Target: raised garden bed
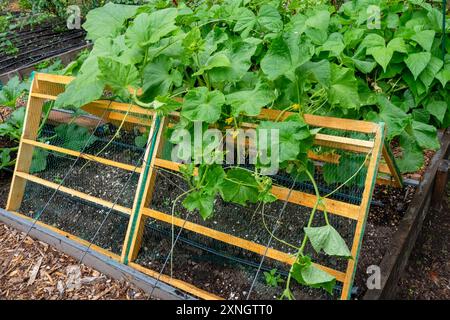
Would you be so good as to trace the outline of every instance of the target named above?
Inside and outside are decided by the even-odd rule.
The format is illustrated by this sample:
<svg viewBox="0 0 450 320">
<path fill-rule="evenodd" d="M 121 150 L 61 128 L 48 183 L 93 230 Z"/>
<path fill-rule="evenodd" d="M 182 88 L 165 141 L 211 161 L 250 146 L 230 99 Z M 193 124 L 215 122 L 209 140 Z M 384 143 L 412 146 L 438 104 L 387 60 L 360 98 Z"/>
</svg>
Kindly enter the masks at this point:
<svg viewBox="0 0 450 320">
<path fill-rule="evenodd" d="M 38 25 L 26 26 L 19 30 L 9 34 L 5 37 L 5 41 L 10 41 L 11 45 L 16 48 L 16 52 L 10 53 L 3 49 L 0 55 L 0 82 L 5 83 L 14 76 L 19 75 L 22 79 L 29 74 L 35 65 L 45 60 L 52 58 L 59 58 L 65 64 L 72 60 L 80 51 L 89 47 L 85 39 L 86 32 L 81 29 L 67 29 L 65 22 L 55 18 L 53 18 Z"/>
</svg>

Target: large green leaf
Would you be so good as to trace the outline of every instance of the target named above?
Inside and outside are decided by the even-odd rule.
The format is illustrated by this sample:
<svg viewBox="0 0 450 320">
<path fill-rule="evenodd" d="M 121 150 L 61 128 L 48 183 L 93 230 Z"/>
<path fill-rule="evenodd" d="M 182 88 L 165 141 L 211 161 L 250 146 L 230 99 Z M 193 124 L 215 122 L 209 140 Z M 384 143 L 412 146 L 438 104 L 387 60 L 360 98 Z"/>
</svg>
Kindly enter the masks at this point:
<svg viewBox="0 0 450 320">
<path fill-rule="evenodd" d="M 313 265 L 310 258 L 306 256 L 302 256 L 304 257 L 300 257 L 298 261 L 294 263 L 291 273 L 293 278 L 299 283 L 305 285 L 315 288 L 322 288 L 328 292 L 328 293 L 332 294 L 336 282 L 335 278 L 326 272 Z"/>
<path fill-rule="evenodd" d="M 201 75 L 207 71 L 216 68 L 222 67 L 226 68 L 231 66 L 231 62 L 226 54 L 222 52 L 218 52 L 207 59 L 203 66 L 195 73 L 193 74 L 194 76 Z"/>
<path fill-rule="evenodd" d="M 214 195 L 205 194 L 200 191 L 194 191 L 189 193 L 187 197 L 182 202 L 183 206 L 191 212 L 197 209 L 204 220 L 208 219 L 212 215 L 214 207 L 214 199 L 215 199 Z"/>
<path fill-rule="evenodd" d="M 440 144 L 437 135 L 437 129 L 430 125 L 420 122 L 413 120 L 411 125 L 412 127 L 412 134 L 416 139 L 417 143 L 421 148 L 426 149 L 436 150 L 440 148 Z"/>
<path fill-rule="evenodd" d="M 266 4 L 262 5 L 257 16 L 250 10 L 246 8 L 240 8 L 238 12 L 236 17 L 237 21 L 234 28 L 234 32 L 241 32 L 241 36 L 245 38 L 249 35 L 249 33 L 257 27 L 265 31 L 276 32 L 281 31 L 283 27 L 283 23 L 280 15 L 277 8 Z"/>
<path fill-rule="evenodd" d="M 277 148 L 279 155 L 279 162 L 290 160 L 296 160 L 301 150 L 302 140 L 305 140 L 311 136 L 308 126 L 306 124 L 299 121 L 286 121 L 282 122 L 262 121 L 258 127 L 258 135 L 262 134 L 259 130 L 276 130 L 278 133 L 279 142 L 277 145 L 274 140 L 270 142 L 268 147 L 271 155 L 272 153 L 272 148 Z"/>
<path fill-rule="evenodd" d="M 295 80 L 295 70 L 304 63 L 310 60 L 314 53 L 314 47 L 310 44 L 301 41 L 299 34 L 291 33 L 282 37 L 278 37 L 273 40 L 266 54 L 261 62 L 261 68 L 271 81 L 285 74 L 291 81 Z"/>
<path fill-rule="evenodd" d="M 86 38 L 94 41 L 103 37 L 108 37 L 112 38 L 117 36 L 123 28 L 125 21 L 135 15 L 138 6 L 115 4 L 109 1 L 105 6 L 91 10 L 86 17 L 87 21 L 83 24 L 83 28 L 88 32 Z"/>
<path fill-rule="evenodd" d="M 263 84 L 259 84 L 252 90 L 245 90 L 239 91 L 226 95 L 226 100 L 227 104 L 231 105 L 232 109 L 232 113 L 235 118 L 241 114 L 252 116 L 255 116 L 259 114 L 262 107 L 269 105 L 275 98 L 274 91 L 270 89 L 267 85 Z"/>
<path fill-rule="evenodd" d="M 385 122 L 387 131 L 386 138 L 389 141 L 403 132 L 406 127 L 410 122 L 410 117 L 401 109 L 396 106 L 391 102 L 383 95 L 379 95 L 377 101 L 379 105 L 381 110 L 379 114 L 377 114 L 373 111 L 368 113 L 366 116 L 366 120 L 372 121 L 376 122 L 381 121 Z"/>
<path fill-rule="evenodd" d="M 410 172 L 414 172 L 418 170 L 423 166 L 424 162 L 424 158 L 422 150 L 416 142 L 415 138 L 409 135 L 404 131 L 399 138 L 399 144 L 401 148 L 401 155 L 396 158 L 396 162 L 399 168 L 402 173 Z"/>
<path fill-rule="evenodd" d="M 344 109 L 353 108 L 357 109 L 360 105 L 360 100 L 358 92 L 358 85 L 353 70 L 333 64 L 331 66 L 331 85 L 328 94 L 329 101 L 332 106 L 339 106 Z"/>
<path fill-rule="evenodd" d="M 86 60 L 81 68 L 78 76 L 66 86 L 66 90 L 58 96 L 54 106 L 57 108 L 66 108 L 71 106 L 76 108 L 80 108 L 84 105 L 98 99 L 102 96 L 105 84 L 104 82 L 98 79 L 100 72 L 97 57 L 93 56 Z"/>
<path fill-rule="evenodd" d="M 383 68 L 384 72 L 386 72 L 387 68 L 388 65 L 392 57 L 394 52 L 391 48 L 382 46 L 379 46 L 375 47 L 367 48 L 367 54 L 368 54 L 372 55 L 377 63 Z"/>
<path fill-rule="evenodd" d="M 130 86 L 136 90 L 139 86 L 140 77 L 137 69 L 134 65 L 130 64 L 124 64 L 111 58 L 99 57 L 98 60 L 98 64 L 100 72 L 98 79 L 107 85 L 117 94 L 123 98 L 127 98 L 130 94 L 129 90 Z"/>
<path fill-rule="evenodd" d="M 251 60 L 252 57 L 255 53 L 257 45 L 251 41 L 243 40 L 230 40 L 225 44 L 226 48 L 222 52 L 229 59 L 229 66 L 223 67 L 216 67 L 208 71 L 210 77 L 212 82 L 234 82 L 240 80 L 245 75 L 252 65 Z"/>
<path fill-rule="evenodd" d="M 171 59 L 165 56 L 160 56 L 153 61 L 154 62 L 148 64 L 144 69 L 143 76 L 143 88 L 144 92 L 151 91 L 151 96 L 155 97 L 159 95 L 166 95 L 173 86 L 177 87 L 182 84 L 182 76 L 180 72 L 175 68 L 173 68 L 173 63 Z"/>
<path fill-rule="evenodd" d="M 428 89 L 432 83 L 435 78 L 437 74 L 444 64 L 442 60 L 436 57 L 432 56 L 427 66 L 420 75 L 419 78 L 427 88 Z"/>
<path fill-rule="evenodd" d="M 443 123 L 444 117 L 448 109 L 447 103 L 444 101 L 439 101 L 432 99 L 434 100 L 429 101 L 426 106 L 426 110 L 432 115 L 441 123 Z"/>
<path fill-rule="evenodd" d="M 409 54 L 407 58 L 406 57 L 405 62 L 407 66 L 413 75 L 415 80 L 419 76 L 422 71 L 426 68 L 431 59 L 431 54 L 428 52 L 421 52 L 417 53 Z"/>
<path fill-rule="evenodd" d="M 429 51 L 430 51 L 435 37 L 435 31 L 431 30 L 425 30 L 417 32 L 414 36 L 410 38 L 419 44 L 424 50 Z"/>
<path fill-rule="evenodd" d="M 245 205 L 249 202 L 254 203 L 258 201 L 259 192 L 258 188 L 258 184 L 251 172 L 244 169 L 239 168 L 235 168 L 227 171 L 226 176 L 220 187 L 220 192 L 223 199 L 228 202 L 233 202 L 238 204 Z"/>
<path fill-rule="evenodd" d="M 205 87 L 198 87 L 191 90 L 186 94 L 182 108 L 181 115 L 187 118 L 192 121 L 203 121 L 209 123 L 213 123 L 219 119 L 221 114 L 222 107 L 225 102 L 225 98 L 223 94 L 219 91 L 210 91 Z"/>
<path fill-rule="evenodd" d="M 136 17 L 132 26 L 128 28 L 125 34 L 125 39 L 128 46 L 132 48 L 135 44 L 141 47 L 146 47 L 157 42 L 162 38 L 178 28 L 174 23 L 177 16 L 177 9 L 173 8 L 168 8 L 166 9 L 158 10 L 149 14 L 145 13 L 141 13 Z"/>
<path fill-rule="evenodd" d="M 82 127 L 76 124 L 72 123 L 73 124 L 62 124 L 56 127 L 55 130 L 58 140 L 58 145 L 64 148 L 77 151 L 81 151 L 93 144 L 97 140 L 96 136 L 92 135 L 86 127 Z"/>
<path fill-rule="evenodd" d="M 351 253 L 345 241 L 338 232 L 337 230 L 330 225 L 327 225 L 319 227 L 305 227 L 304 230 L 316 252 L 319 253 L 323 250 L 327 254 L 333 256 L 338 256 L 347 258 L 351 258 Z"/>
</svg>

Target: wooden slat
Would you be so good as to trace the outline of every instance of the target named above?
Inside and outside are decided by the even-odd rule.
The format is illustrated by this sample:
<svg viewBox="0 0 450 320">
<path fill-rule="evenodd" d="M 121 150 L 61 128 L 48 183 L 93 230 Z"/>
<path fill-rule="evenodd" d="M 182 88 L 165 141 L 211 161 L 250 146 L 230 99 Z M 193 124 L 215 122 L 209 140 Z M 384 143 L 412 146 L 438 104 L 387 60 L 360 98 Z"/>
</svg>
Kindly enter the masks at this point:
<svg viewBox="0 0 450 320">
<path fill-rule="evenodd" d="M 35 140 L 37 136 L 41 120 L 42 110 L 44 102 L 44 99 L 39 98 L 29 97 L 26 108 L 21 139 L 19 146 L 16 163 L 10 189 L 6 209 L 10 211 L 17 211 L 22 201 L 24 193 L 26 181 L 17 177 L 17 172 L 29 172 L 32 161 L 34 146 L 22 143 L 22 139 L 26 139 Z M 36 89 L 36 84 L 37 82 L 34 78 L 31 84 L 30 92 Z"/>
<path fill-rule="evenodd" d="M 315 144 L 317 145 L 329 147 L 334 148 L 338 148 L 344 150 L 364 153 L 368 153 L 372 151 L 374 143 L 371 141 L 356 139 L 349 138 L 317 133 L 315 136 Z"/>
<path fill-rule="evenodd" d="M 397 187 L 402 187 L 403 185 L 403 181 L 401 176 L 398 171 L 398 169 L 395 164 L 390 152 L 388 151 L 387 147 L 384 143 L 382 149 L 382 155 L 384 159 L 385 163 L 386 161 L 387 170 L 392 177 L 394 178 L 396 188 Z"/>
<path fill-rule="evenodd" d="M 116 211 L 129 215 L 131 214 L 131 209 L 122 206 L 90 195 L 55 183 L 46 180 L 32 175 L 27 173 L 21 172 L 16 172 L 16 176 L 25 180 L 30 181 L 49 188 L 60 191 L 71 196 L 74 196 L 81 199 L 109 208 L 111 208 Z"/>
<path fill-rule="evenodd" d="M 383 131 L 384 125 L 380 124 L 375 136 L 375 143 L 373 152 L 371 156 L 367 172 L 364 189 L 361 202 L 360 212 L 356 226 L 351 249 L 351 252 L 353 259 L 348 260 L 348 263 L 346 271 L 346 275 L 342 290 L 341 299 L 349 299 L 352 285 L 356 269 L 356 265 L 360 248 L 362 242 L 362 238 L 367 217 L 376 177 L 379 160 L 381 156 L 384 137 Z"/>
<path fill-rule="evenodd" d="M 266 247 L 266 246 L 225 233 L 176 217 L 172 217 L 171 215 L 148 208 L 143 208 L 143 214 L 149 217 L 171 224 L 181 227 L 187 230 L 195 232 L 228 244 L 242 248 L 262 255 L 266 254 L 267 257 L 287 264 L 291 264 L 295 262 L 295 258 L 291 255 L 275 249 Z M 322 265 L 316 264 L 314 265 L 334 276 L 339 281 L 343 282 L 345 275 L 344 273 Z"/>
<path fill-rule="evenodd" d="M 142 266 L 136 263 L 132 262 L 128 264 L 133 268 L 154 278 L 158 279 L 162 282 L 166 283 L 175 287 L 185 292 L 193 295 L 202 299 L 209 300 L 225 300 L 218 296 L 198 288 L 191 284 L 181 280 L 175 279 L 161 273 Z"/>
<path fill-rule="evenodd" d="M 104 158 L 84 153 L 48 144 L 36 141 L 27 139 L 23 139 L 23 143 L 31 145 L 45 149 L 81 158 L 92 161 L 109 166 L 115 167 L 121 169 L 133 172 L 140 173 L 142 168 L 118 162 Z"/>
<path fill-rule="evenodd" d="M 368 153 L 372 151 L 373 145 L 373 141 L 364 140 L 330 135 L 326 134 L 317 133 L 315 136 L 314 143 L 316 145 L 324 146 L 332 148 L 340 149 L 350 151 L 364 153 Z M 252 123 L 242 123 L 242 128 L 256 128 L 258 124 Z"/>
<path fill-rule="evenodd" d="M 35 73 L 35 79 L 36 79 L 40 81 L 44 81 L 54 83 L 67 85 L 68 84 L 75 79 L 75 77 L 69 76 L 57 75 L 53 74 L 41 73 Z"/>
<path fill-rule="evenodd" d="M 314 126 L 348 131 L 349 130 L 365 133 L 375 133 L 378 127 L 376 123 L 365 121 L 330 117 L 305 114 L 304 117 L 307 124 Z M 34 77 L 42 81 L 44 81 L 62 84 L 68 84 L 75 78 L 73 77 L 40 73 L 36 73 Z M 258 118 L 263 119 L 275 120 L 279 115 L 281 111 L 280 110 L 266 109 L 262 109 Z M 285 112 L 281 119 L 283 119 L 295 113 L 291 112 Z"/>
<path fill-rule="evenodd" d="M 305 193 L 300 191 L 292 190 L 292 191 L 288 200 L 287 197 L 289 193 L 289 189 L 283 187 L 273 186 L 271 191 L 278 199 L 282 200 L 286 200 L 292 203 L 301 205 L 306 206 L 312 208 L 317 200 L 316 196 L 311 194 Z M 359 206 L 354 205 L 330 199 L 324 199 L 325 207 L 321 205 L 317 208 L 320 210 L 326 209 L 330 213 L 356 220 L 358 218 L 360 209 Z M 155 165 L 163 168 L 179 172 L 180 164 L 175 162 L 165 160 L 157 158 L 155 161 Z"/>
<path fill-rule="evenodd" d="M 348 130 L 365 133 L 375 133 L 377 129 L 377 124 L 372 122 L 357 120 L 338 118 L 324 116 L 320 116 L 308 114 L 304 114 L 304 118 L 306 123 L 313 126 L 334 129 L 343 130 L 348 131 Z M 257 118 L 262 119 L 275 120 L 281 112 L 280 110 L 268 109 L 263 108 Z M 279 118 L 283 120 L 296 113 L 290 112 L 286 112 Z"/>
<path fill-rule="evenodd" d="M 160 121 L 165 124 L 165 118 L 154 117 L 148 139 L 146 151 L 143 160 L 143 165 L 141 174 L 138 183 L 131 216 L 129 222 L 126 235 L 121 257 L 123 263 L 127 263 L 131 262 L 136 258 L 139 251 L 143 232 L 142 209 L 144 208 L 147 195 L 150 189 L 154 173 L 154 164 L 159 148 L 162 133 L 164 128 L 163 125 L 157 125 L 159 120 Z"/>
</svg>

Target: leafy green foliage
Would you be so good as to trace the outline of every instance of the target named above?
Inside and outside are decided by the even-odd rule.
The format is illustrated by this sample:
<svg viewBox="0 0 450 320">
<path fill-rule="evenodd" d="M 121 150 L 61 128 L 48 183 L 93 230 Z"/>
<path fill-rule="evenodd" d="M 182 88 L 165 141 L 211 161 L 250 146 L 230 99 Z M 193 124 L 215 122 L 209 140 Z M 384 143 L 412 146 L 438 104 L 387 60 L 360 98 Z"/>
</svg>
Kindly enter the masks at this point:
<svg viewBox="0 0 450 320">
<path fill-rule="evenodd" d="M 1 88 L 0 93 L 0 106 L 4 106 L 14 108 L 17 100 L 24 91 L 28 89 L 28 85 L 27 82 L 21 82 L 17 75 L 9 80 L 7 84 Z"/>
<path fill-rule="evenodd" d="M 305 233 L 308 237 L 313 247 L 318 253 L 322 250 L 328 255 L 344 257 L 348 258 L 352 256 L 344 240 L 336 230 L 331 225 L 327 224 L 327 225 L 319 227 L 305 227 L 304 229 Z"/>
<path fill-rule="evenodd" d="M 57 135 L 58 141 L 61 141 L 60 146 L 64 148 L 73 150 L 80 151 L 88 147 L 93 144 L 96 140 L 95 136 L 92 136 L 88 129 L 85 127 L 78 126 L 78 125 L 73 123 L 71 124 L 62 124 L 56 127 L 55 131 Z"/>
<path fill-rule="evenodd" d="M 271 287 L 278 287 L 280 283 L 282 283 L 285 281 L 281 278 L 281 274 L 277 274 L 277 269 L 273 269 L 268 272 L 266 270 L 264 273 L 265 280 L 267 285 Z"/>
<path fill-rule="evenodd" d="M 312 264 L 311 258 L 307 256 L 302 256 L 298 261 L 294 263 L 291 273 L 293 278 L 299 283 L 315 288 L 322 288 L 331 294 L 334 287 L 336 281 L 334 277 Z"/>
</svg>

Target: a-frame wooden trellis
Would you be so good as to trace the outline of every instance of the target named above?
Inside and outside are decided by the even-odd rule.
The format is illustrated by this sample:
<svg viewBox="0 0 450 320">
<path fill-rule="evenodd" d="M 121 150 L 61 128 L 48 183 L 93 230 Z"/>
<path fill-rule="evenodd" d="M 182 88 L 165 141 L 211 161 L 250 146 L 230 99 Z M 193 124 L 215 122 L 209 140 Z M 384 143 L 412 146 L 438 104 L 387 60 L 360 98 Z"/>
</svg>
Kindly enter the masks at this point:
<svg viewBox="0 0 450 320">
<path fill-rule="evenodd" d="M 18 156 L 6 209 L 28 219 L 30 219 L 18 212 L 24 195 L 25 186 L 28 181 L 110 208 L 129 216 L 128 228 L 121 256 L 115 254 L 75 236 L 39 222 L 37 223 L 85 245 L 89 244 L 92 249 L 100 252 L 113 259 L 129 265 L 136 269 L 193 295 L 206 299 L 218 299 L 220 298 L 193 285 L 139 265 L 135 261 L 141 245 L 145 219 L 152 218 L 230 244 L 287 264 L 292 264 L 294 260 L 292 256 L 284 252 L 216 230 L 152 209 L 150 205 L 155 185 L 156 169 L 161 168 L 179 171 L 180 164 L 161 158 L 164 141 L 162 133 L 168 122 L 168 118 L 155 115 L 152 111 L 124 103 L 105 101 L 97 101 L 87 104 L 83 109 L 108 121 L 118 123 L 125 121 L 129 126 L 150 127 L 148 144 L 141 167 L 135 167 L 131 165 L 39 142 L 37 136 L 42 116 L 42 108 L 45 101 L 53 100 L 65 90 L 65 86 L 72 81 L 71 77 L 42 74 L 36 73 L 32 82 L 25 118 L 24 128 L 18 152 Z M 373 135 L 373 140 L 362 140 L 317 133 L 314 144 L 368 154 L 367 174 L 360 204 L 356 205 L 336 200 L 327 199 L 319 209 L 355 221 L 356 225 L 351 250 L 354 259 L 349 260 L 345 273 L 318 264 L 318 267 L 328 272 L 343 284 L 341 299 L 349 299 L 362 237 L 375 182 L 399 186 L 403 184 L 388 149 L 384 143 L 384 125 L 368 122 L 309 115 L 305 115 L 306 122 L 312 126 L 346 131 L 347 130 Z M 132 208 L 124 207 L 35 176 L 29 173 L 33 152 L 36 147 L 90 160 L 101 164 L 139 173 L 139 180 Z M 315 205 L 316 198 L 313 194 L 293 190 L 290 194 L 287 188 L 274 186 L 271 191 L 278 199 L 311 208 Z M 273 120 L 279 116 L 279 111 L 264 109 L 259 118 Z M 339 162 L 337 158 L 310 154 L 311 159 L 327 162 Z M 171 117 L 178 117 L 175 112 Z"/>
</svg>

